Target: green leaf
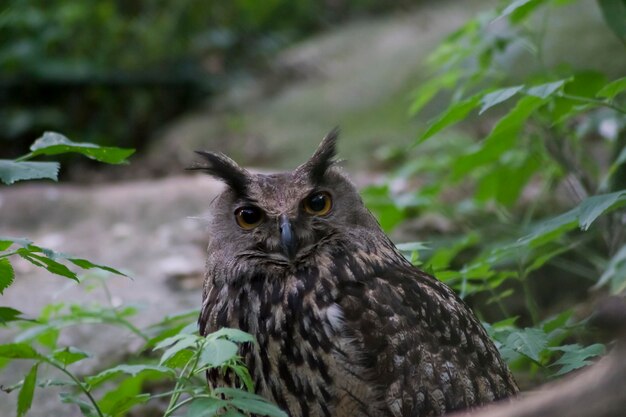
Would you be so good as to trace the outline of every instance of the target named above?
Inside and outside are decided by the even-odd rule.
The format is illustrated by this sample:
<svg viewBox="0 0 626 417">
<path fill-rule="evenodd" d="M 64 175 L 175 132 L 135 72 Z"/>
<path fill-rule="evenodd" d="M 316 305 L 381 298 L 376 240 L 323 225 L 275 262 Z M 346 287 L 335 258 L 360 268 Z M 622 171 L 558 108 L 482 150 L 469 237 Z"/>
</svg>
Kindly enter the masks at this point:
<svg viewBox="0 0 626 417">
<path fill-rule="evenodd" d="M 442 114 L 434 121 L 430 125 L 422 135 L 418 139 L 417 143 L 420 143 L 428 139 L 445 128 L 457 123 L 466 118 L 469 112 L 478 106 L 482 97 L 482 93 L 478 94 L 453 104 L 448 107 L 446 111 Z"/>
<path fill-rule="evenodd" d="M 21 359 L 41 359 L 44 357 L 29 345 L 24 343 L 12 343 L 10 344 L 6 344 L 0 345 L 0 358 Z"/>
<path fill-rule="evenodd" d="M 92 387 L 95 387 L 103 382 L 121 374 L 125 374 L 135 376 L 143 372 L 152 372 L 160 374 L 164 376 L 173 376 L 174 374 L 172 370 L 168 368 L 156 365 L 151 365 L 146 364 L 142 365 L 119 365 L 103 371 L 96 375 L 88 377 L 84 380 Z"/>
<path fill-rule="evenodd" d="M 30 148 L 32 152 L 27 156 L 32 157 L 40 155 L 53 155 L 71 152 L 79 153 L 91 159 L 111 164 L 117 164 L 126 163 L 128 157 L 134 153 L 134 149 L 126 149 L 114 147 L 103 147 L 90 143 L 81 143 L 73 142 L 61 134 L 53 132 L 45 132 L 43 136 L 35 141 Z"/>
<path fill-rule="evenodd" d="M 14 271 L 10 262 L 7 258 L 0 258 L 0 294 L 3 294 L 4 290 L 6 290 L 14 281 Z"/>
<path fill-rule="evenodd" d="M 26 248 L 21 248 L 17 250 L 18 255 L 27 260 L 38 267 L 42 267 L 46 269 L 51 273 L 69 278 L 78 282 L 78 278 L 75 273 L 70 270 L 64 265 L 49 258 L 45 256 L 41 256 L 37 254 L 33 251 Z"/>
<path fill-rule="evenodd" d="M 121 398 L 117 401 L 107 410 L 107 414 L 116 417 L 120 417 L 125 416 L 130 409 L 135 406 L 140 404 L 144 404 L 150 400 L 151 395 L 147 393 L 139 394 L 138 394 Z"/>
<path fill-rule="evenodd" d="M 487 94 L 481 98 L 481 102 L 482 106 L 479 112 L 479 115 L 483 113 L 490 108 L 507 100 L 512 97 L 518 92 L 525 87 L 522 85 L 500 89 Z"/>
<path fill-rule="evenodd" d="M 626 190 L 622 190 L 614 193 L 592 196 L 583 201 L 579 207 L 580 212 L 579 215 L 579 225 L 582 231 L 586 231 L 594 221 L 608 209 L 624 205 L 626 202 Z"/>
<path fill-rule="evenodd" d="M 37 378 L 38 362 L 31 369 L 24 379 L 24 381 L 18 395 L 17 414 L 18 417 L 24 416 L 30 408 L 32 404 L 32 401 L 36 384 Z"/>
<path fill-rule="evenodd" d="M 178 354 L 178 353 L 187 349 L 195 345 L 200 343 L 200 337 L 193 335 L 184 335 L 188 337 L 181 338 L 172 346 L 165 351 L 161 357 L 160 364 L 164 364 L 171 358 Z"/>
<path fill-rule="evenodd" d="M 4 325 L 5 324 L 13 321 L 28 320 L 20 316 L 24 313 L 20 311 L 13 308 L 9 307 L 0 306 L 0 324 Z"/>
<path fill-rule="evenodd" d="M 0 249 L 1 250 L 5 250 L 9 248 L 14 243 L 26 248 L 26 247 L 30 246 L 33 242 L 30 240 L 26 238 L 19 238 L 4 236 L 0 236 L 0 241 L 3 245 L 5 249 Z"/>
<path fill-rule="evenodd" d="M 540 355 L 543 350 L 546 349 L 548 343 L 547 336 L 542 330 L 533 328 L 525 328 L 525 329 L 511 333 L 507 338 L 506 343 L 510 348 L 536 362 L 540 362 Z"/>
<path fill-rule="evenodd" d="M 220 338 L 224 337 L 234 342 L 241 343 L 247 342 L 256 343 L 254 337 L 248 333 L 241 331 L 243 330 L 232 328 L 223 328 L 206 336 L 208 339 L 215 338 Z"/>
<path fill-rule="evenodd" d="M 514 0 L 506 7 L 502 11 L 498 17 L 496 17 L 496 20 L 507 16 L 511 16 L 510 18 L 511 22 L 516 23 L 520 21 L 537 7 L 545 2 L 545 0 Z"/>
<path fill-rule="evenodd" d="M 92 404 L 83 400 L 74 393 L 69 393 L 63 392 L 59 394 L 62 403 L 71 404 L 77 405 L 84 417 L 100 417 Z"/>
<path fill-rule="evenodd" d="M 263 397 L 252 393 L 241 390 L 230 388 L 218 388 L 214 390 L 214 394 L 219 395 L 223 394 L 228 397 L 230 397 L 229 403 L 244 411 L 254 414 L 276 417 L 287 417 L 287 414 L 276 406 L 267 402 Z"/>
<path fill-rule="evenodd" d="M 213 340 L 208 340 L 201 353 L 199 364 L 202 367 L 208 365 L 213 367 L 217 367 L 223 365 L 227 361 L 237 356 L 238 346 L 233 342 L 223 339 L 217 339 Z"/>
<path fill-rule="evenodd" d="M 538 97 L 544 99 L 548 98 L 552 94 L 561 89 L 561 87 L 569 80 L 561 80 L 531 87 L 525 90 L 525 93 L 528 95 Z"/>
<path fill-rule="evenodd" d="M 64 368 L 69 365 L 76 362 L 89 357 L 87 353 L 71 346 L 60 349 L 53 352 L 52 357 L 55 361 L 59 362 Z"/>
<path fill-rule="evenodd" d="M 551 366 L 555 366 L 561 365 L 561 367 L 555 376 L 559 376 L 588 365 L 593 364 L 588 359 L 604 354 L 605 348 L 603 344 L 594 344 L 583 348 L 577 344 L 573 345 L 566 345 L 555 348 L 555 350 L 559 350 L 564 351 L 564 354 L 556 361 Z"/>
<path fill-rule="evenodd" d="M 219 410 L 226 406 L 226 402 L 220 399 L 214 398 L 208 398 L 202 397 L 200 398 L 195 398 L 190 404 L 187 410 L 186 417 L 212 417 L 218 415 Z"/>
<path fill-rule="evenodd" d="M 449 89 L 457 82 L 461 75 L 460 71 L 449 71 L 428 81 L 420 86 L 414 93 L 414 99 L 409 110 L 409 115 L 416 115 L 436 94 L 445 89 Z"/>
<path fill-rule="evenodd" d="M 604 19 L 607 24 L 622 42 L 626 42 L 626 0 L 598 0 Z"/>
<path fill-rule="evenodd" d="M 127 275 L 111 267 L 95 264 L 88 260 L 83 259 L 71 258 L 67 258 L 69 261 L 83 269 L 87 269 L 86 270 L 95 268 L 123 276 L 127 276 Z"/>
<path fill-rule="evenodd" d="M 594 287 L 596 289 L 610 282 L 611 293 L 618 294 L 626 289 L 626 245 L 623 245 L 611 259 L 602 275 Z"/>
<path fill-rule="evenodd" d="M 283 411 L 275 405 L 268 402 L 260 397 L 258 400 L 246 399 L 232 399 L 230 403 L 241 410 L 252 414 L 265 416 L 276 417 L 288 417 L 287 413 Z"/>
<path fill-rule="evenodd" d="M 546 100 L 531 96 L 527 96 L 522 98 L 516 103 L 515 107 L 499 120 L 490 133 L 483 142 L 481 148 L 468 154 L 457 160 L 452 169 L 452 176 L 453 180 L 458 180 L 465 177 L 467 173 L 479 167 L 496 161 L 507 151 L 513 148 L 518 139 L 519 134 L 529 116 L 545 103 Z"/>
<path fill-rule="evenodd" d="M 51 179 L 57 182 L 60 164 L 56 162 L 19 162 L 11 160 L 0 160 L 0 181 L 8 185 L 10 185 L 17 181 L 37 179 Z"/>
<path fill-rule="evenodd" d="M 597 97 L 607 98 L 607 99 L 611 100 L 626 89 L 626 77 L 622 77 L 606 85 L 597 93 Z"/>
</svg>

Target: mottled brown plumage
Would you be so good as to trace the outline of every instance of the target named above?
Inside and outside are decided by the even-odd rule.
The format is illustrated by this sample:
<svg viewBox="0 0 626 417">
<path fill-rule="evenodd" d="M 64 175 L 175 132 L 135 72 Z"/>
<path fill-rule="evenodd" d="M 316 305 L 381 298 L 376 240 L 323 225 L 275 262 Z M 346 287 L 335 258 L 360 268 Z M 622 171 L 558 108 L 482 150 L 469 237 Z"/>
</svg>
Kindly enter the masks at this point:
<svg viewBox="0 0 626 417">
<path fill-rule="evenodd" d="M 252 174 L 220 154 L 202 153 L 209 163 L 207 171 L 230 185 L 214 203 L 202 308 L 199 323 L 202 335 L 225 327 L 239 328 L 255 336 L 259 345 L 244 345 L 240 352 L 255 382 L 256 391 L 277 404 L 294 417 L 340 417 L 357 416 L 388 417 L 429 416 L 484 403 L 509 396 L 518 390 L 507 367 L 476 317 L 450 288 L 410 264 L 395 247 L 363 204 L 354 187 L 333 162 L 337 132 L 327 136 L 311 159 L 294 171 L 270 175 Z M 209 378 L 218 383 L 219 375 L 211 374 Z M 326 213 L 327 198 L 332 204 Z"/>
</svg>

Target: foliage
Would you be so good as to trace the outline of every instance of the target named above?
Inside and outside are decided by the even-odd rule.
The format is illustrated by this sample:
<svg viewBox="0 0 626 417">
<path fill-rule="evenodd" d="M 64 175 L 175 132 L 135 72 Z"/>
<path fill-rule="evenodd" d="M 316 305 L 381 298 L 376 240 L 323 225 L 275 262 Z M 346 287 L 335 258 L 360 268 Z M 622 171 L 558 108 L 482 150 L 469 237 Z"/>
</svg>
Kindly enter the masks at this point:
<svg viewBox="0 0 626 417">
<path fill-rule="evenodd" d="M 59 303 L 47 306 L 36 320 L 22 321 L 19 325 L 20 331 L 11 343 L 0 345 L 0 359 L 5 367 L 9 361 L 26 360 L 33 364 L 22 380 L 4 390 L 8 392 L 19 390 L 17 416 L 24 415 L 30 408 L 35 390 L 51 386 L 61 387 L 64 391 L 59 394 L 62 402 L 77 405 L 84 416 L 121 416 L 134 407 L 161 399 L 169 399 L 163 415 L 169 416 L 186 407 L 188 417 L 221 415 L 225 412 L 235 416 L 251 413 L 264 416 L 285 417 L 285 413 L 254 393 L 250 376 L 237 355 L 238 344 L 255 343 L 252 337 L 236 329 L 224 329 L 204 337 L 198 335 L 195 323 L 187 324 L 199 314 L 196 310 L 165 318 L 141 331 L 129 321 L 139 310 L 129 306 L 88 306 Z M 66 328 L 82 324 L 98 325 L 100 323 L 117 326 L 144 340 L 144 345 L 132 363 L 115 364 L 92 375 L 80 376 L 75 365 L 92 357 L 89 353 L 75 347 L 62 345 L 60 335 Z M 215 368 L 220 372 L 234 372 L 242 382 L 241 389 L 211 388 L 206 384 L 205 371 Z M 145 386 L 154 386 L 160 380 L 172 388 L 148 393 Z M 47 370 L 46 377 L 54 370 L 59 377 L 44 379 L 40 369 Z M 98 276 L 91 276 L 104 286 L 107 282 Z"/>
<path fill-rule="evenodd" d="M 396 0 L 382 4 L 372 0 L 327 1 L 299 0 L 273 0 L 260 3 L 248 0 L 220 1 L 185 0 L 170 2 L 159 0 L 100 0 L 95 4 L 71 0 L 6 0 L 0 8 L 0 29 L 2 33 L 0 44 L 0 93 L 7 100 L 0 110 L 0 142 L 11 157 L 36 133 L 45 130 L 63 131 L 72 136 L 80 136 L 94 143 L 139 148 L 151 138 L 151 133 L 164 123 L 218 90 L 266 66 L 267 57 L 290 42 L 353 15 L 397 8 L 415 0 Z"/>
<path fill-rule="evenodd" d="M 602 353 L 602 345 L 593 344 L 585 348 L 577 343 L 587 340 L 570 311 L 555 315 L 559 325 L 547 330 L 546 314 L 538 308 L 538 292 L 533 290 L 556 278 L 571 288 L 580 285 L 579 275 L 586 279 L 583 288 L 622 293 L 626 287 L 624 210 L 626 194 L 626 77 L 610 81 L 602 72 L 576 71 L 563 65 L 548 69 L 542 62 L 542 29 L 567 1 L 555 0 L 502 2 L 497 9 L 474 18 L 450 36 L 431 54 L 428 64 L 433 76 L 413 92 L 411 115 L 420 112 L 436 97 L 451 96 L 451 102 L 418 136 L 413 144 L 423 157 L 407 154 L 405 164 L 394 172 L 386 185 L 365 190 L 366 200 L 381 218 L 393 212 L 392 221 L 381 222 L 388 230 L 418 214 L 434 213 L 462 235 L 455 241 L 430 242 L 416 251 L 409 251 L 412 260 L 431 271 L 476 304 L 479 314 L 504 321 L 489 327 L 506 359 L 518 370 L 539 370 L 548 375 L 559 375 L 587 364 L 589 358 Z M 539 70 L 512 84 L 501 56 L 521 48 L 531 52 Z M 449 128 L 468 120 L 491 124 L 491 130 L 477 141 Z M 599 2 L 608 26 L 623 40 L 626 22 L 611 10 L 622 2 Z M 419 191 L 413 191 L 414 178 L 419 178 Z"/>
</svg>

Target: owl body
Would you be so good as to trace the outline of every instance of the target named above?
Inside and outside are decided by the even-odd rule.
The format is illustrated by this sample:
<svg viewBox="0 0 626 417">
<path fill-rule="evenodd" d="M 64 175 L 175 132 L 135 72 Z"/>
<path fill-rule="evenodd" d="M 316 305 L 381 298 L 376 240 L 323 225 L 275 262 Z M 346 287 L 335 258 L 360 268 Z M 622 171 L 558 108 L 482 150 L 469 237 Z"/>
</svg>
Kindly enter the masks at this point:
<svg viewBox="0 0 626 417">
<path fill-rule="evenodd" d="M 223 155 L 204 154 L 212 165 L 203 168 L 227 182 L 228 188 L 216 201 L 212 222 L 202 308 L 199 322 L 201 333 L 207 334 L 223 327 L 238 328 L 255 336 L 257 343 L 243 345 L 240 352 L 254 380 L 256 392 L 274 402 L 292 417 L 342 417 L 347 416 L 396 417 L 423 417 L 485 403 L 509 396 L 518 390 L 514 380 L 485 331 L 468 307 L 447 286 L 411 265 L 384 234 L 350 182 L 332 162 L 337 134 L 327 136 L 311 159 L 293 172 L 265 175 L 248 173 Z M 233 381 L 214 372 L 208 376 L 214 384 Z"/>
</svg>

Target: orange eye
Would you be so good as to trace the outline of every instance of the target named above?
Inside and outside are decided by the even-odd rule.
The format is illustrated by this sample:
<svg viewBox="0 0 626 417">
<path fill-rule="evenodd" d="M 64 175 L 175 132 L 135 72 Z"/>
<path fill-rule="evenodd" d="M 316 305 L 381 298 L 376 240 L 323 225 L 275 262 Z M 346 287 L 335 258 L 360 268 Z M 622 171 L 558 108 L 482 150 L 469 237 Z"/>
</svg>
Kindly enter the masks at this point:
<svg viewBox="0 0 626 417">
<path fill-rule="evenodd" d="M 321 216 L 325 215 L 329 213 L 332 207 L 332 200 L 330 194 L 326 192 L 317 192 L 308 196 L 304 201 L 304 205 L 305 211 L 309 214 L 314 215 Z"/>
<path fill-rule="evenodd" d="M 250 230 L 254 228 L 260 224 L 263 219 L 263 214 L 262 210 L 256 207 L 250 206 L 245 207 L 241 207 L 235 210 L 235 215 L 237 223 L 241 228 L 246 230 Z"/>
</svg>

